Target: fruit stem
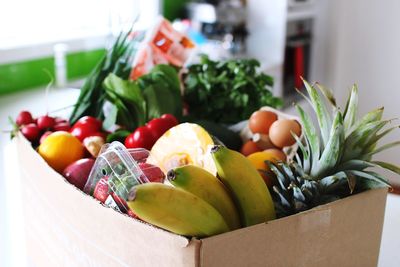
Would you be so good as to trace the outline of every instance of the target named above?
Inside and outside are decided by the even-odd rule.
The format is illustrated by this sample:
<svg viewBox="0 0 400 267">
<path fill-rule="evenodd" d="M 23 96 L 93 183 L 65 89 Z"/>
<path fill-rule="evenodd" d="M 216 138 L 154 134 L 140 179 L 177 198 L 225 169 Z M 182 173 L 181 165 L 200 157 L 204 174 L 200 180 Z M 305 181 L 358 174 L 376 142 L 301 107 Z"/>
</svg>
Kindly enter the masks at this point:
<svg viewBox="0 0 400 267">
<path fill-rule="evenodd" d="M 136 190 L 137 189 L 133 188 L 129 191 L 128 197 L 128 201 L 134 201 L 136 197 Z"/>
<path fill-rule="evenodd" d="M 211 149 L 210 151 L 211 153 L 215 153 L 223 146 L 219 145 L 214 145 Z"/>
<path fill-rule="evenodd" d="M 170 181 L 172 181 L 176 179 L 176 175 L 175 171 L 171 169 L 171 171 L 170 169 L 167 173 L 167 179 Z"/>
</svg>

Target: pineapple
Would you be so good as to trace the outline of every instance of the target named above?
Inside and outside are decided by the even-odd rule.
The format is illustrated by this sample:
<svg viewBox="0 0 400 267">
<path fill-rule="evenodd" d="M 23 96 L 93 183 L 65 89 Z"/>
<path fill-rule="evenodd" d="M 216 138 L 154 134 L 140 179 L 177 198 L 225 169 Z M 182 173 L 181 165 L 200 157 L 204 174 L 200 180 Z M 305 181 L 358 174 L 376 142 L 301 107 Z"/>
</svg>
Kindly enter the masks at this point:
<svg viewBox="0 0 400 267">
<path fill-rule="evenodd" d="M 349 195 L 353 193 L 377 187 L 390 186 L 387 180 L 379 174 L 369 169 L 371 167 L 380 167 L 400 175 L 400 168 L 390 163 L 372 160 L 372 156 L 384 150 L 400 144 L 400 141 L 390 143 L 377 148 L 377 144 L 380 139 L 398 127 L 385 128 L 392 120 L 382 120 L 383 108 L 376 109 L 366 114 L 361 120 L 357 120 L 358 94 L 357 86 L 353 86 L 344 111 L 340 110 L 331 92 L 319 84 L 312 86 L 303 80 L 308 96 L 303 95 L 313 108 L 318 122 L 318 128 L 313 124 L 311 118 L 300 106 L 296 105 L 303 128 L 304 139 L 302 140 L 295 136 L 299 149 L 294 159 L 288 163 L 280 162 L 276 163 L 268 162 L 271 170 L 277 178 L 278 183 L 272 188 L 278 216 L 287 216 Z"/>
</svg>

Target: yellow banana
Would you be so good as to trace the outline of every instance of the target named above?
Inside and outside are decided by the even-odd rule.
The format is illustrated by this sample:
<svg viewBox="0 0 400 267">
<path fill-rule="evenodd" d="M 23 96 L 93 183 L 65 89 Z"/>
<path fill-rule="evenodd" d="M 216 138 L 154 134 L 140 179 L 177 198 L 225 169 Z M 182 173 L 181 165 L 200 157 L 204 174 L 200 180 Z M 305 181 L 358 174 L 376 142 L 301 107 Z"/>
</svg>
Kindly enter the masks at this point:
<svg viewBox="0 0 400 267">
<path fill-rule="evenodd" d="M 222 146 L 217 145 L 212 147 L 211 152 L 217 168 L 217 172 L 219 177 L 224 184 L 232 193 L 235 202 L 238 208 L 242 223 L 243 226 L 248 226 L 268 221 L 276 218 L 275 210 L 273 201 L 267 187 L 258 171 L 250 162 L 247 158 L 238 152 L 234 151 Z"/>
<path fill-rule="evenodd" d="M 205 201 L 191 193 L 185 191 L 181 189 L 159 183 L 147 183 L 138 185 L 132 188 L 129 194 L 127 203 L 130 209 L 140 218 L 147 222 L 180 235 L 202 237 L 218 234 L 229 231 L 229 229 L 221 214 L 213 207 Z"/>
<path fill-rule="evenodd" d="M 234 203 L 225 187 L 219 179 L 204 169 L 200 167 L 192 165 L 187 165 L 170 170 L 167 175 L 167 179 L 176 187 L 180 188 L 193 194 L 204 200 L 214 207 L 223 217 L 231 230 L 240 228 L 240 220 Z"/>
</svg>

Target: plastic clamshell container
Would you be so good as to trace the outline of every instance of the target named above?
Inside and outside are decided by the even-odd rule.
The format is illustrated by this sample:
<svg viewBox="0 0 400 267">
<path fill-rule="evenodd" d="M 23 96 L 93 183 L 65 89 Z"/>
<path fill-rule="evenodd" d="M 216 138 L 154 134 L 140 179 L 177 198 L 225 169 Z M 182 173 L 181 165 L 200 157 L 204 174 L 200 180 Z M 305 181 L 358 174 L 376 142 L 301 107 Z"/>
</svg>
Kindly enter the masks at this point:
<svg viewBox="0 0 400 267">
<path fill-rule="evenodd" d="M 104 203 L 106 205 L 123 212 L 127 212 L 127 208 L 122 202 L 127 200 L 130 189 L 134 186 L 149 182 L 149 180 L 140 167 L 139 164 L 145 162 L 151 153 L 144 149 L 127 149 L 119 142 L 111 142 L 113 143 L 103 145 L 94 165 L 90 173 L 86 184 L 83 190 L 92 196 L 98 183 L 102 183 L 106 186 L 108 186 L 110 194 Z"/>
</svg>

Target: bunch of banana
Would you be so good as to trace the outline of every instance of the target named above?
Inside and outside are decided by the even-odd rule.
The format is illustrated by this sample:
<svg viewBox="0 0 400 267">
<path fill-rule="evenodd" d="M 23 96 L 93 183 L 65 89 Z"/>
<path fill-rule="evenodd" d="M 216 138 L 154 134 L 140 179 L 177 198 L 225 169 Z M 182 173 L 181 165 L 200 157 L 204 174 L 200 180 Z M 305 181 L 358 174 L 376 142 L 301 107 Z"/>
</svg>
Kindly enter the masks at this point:
<svg viewBox="0 0 400 267">
<path fill-rule="evenodd" d="M 240 228 L 240 221 L 237 210 L 233 201 L 224 185 L 212 174 L 202 168 L 192 165 L 188 165 L 168 171 L 167 179 L 175 186 L 193 194 L 204 200 L 215 208 L 223 217 L 231 230 Z"/>
<path fill-rule="evenodd" d="M 229 190 L 232 194 L 235 203 L 238 209 L 241 220 L 242 226 L 245 227 L 275 219 L 276 217 L 273 200 L 264 181 L 255 167 L 250 162 L 247 158 L 240 153 L 219 145 L 215 145 L 211 150 L 212 156 L 216 165 L 218 175 L 222 182 Z"/>
<path fill-rule="evenodd" d="M 191 193 L 175 187 L 159 183 L 146 183 L 134 187 L 130 190 L 127 203 L 129 207 L 137 216 L 145 221 L 162 228 L 181 235 L 188 236 L 204 237 L 223 233 L 229 231 L 229 227 L 220 213 L 213 207 L 204 200 Z"/>
<path fill-rule="evenodd" d="M 248 160 L 248 159 L 239 153 L 222 146 L 215 146 L 210 150 L 218 172 L 219 179 L 201 167 L 190 165 L 175 168 L 168 172 L 167 177 L 172 186 L 156 183 L 141 184 L 131 189 L 127 202 L 130 209 L 140 218 L 152 224 L 178 234 L 188 236 L 205 237 L 256 224 L 265 222 L 275 218 L 275 212 L 273 203 L 267 187 L 259 173 Z"/>
</svg>

